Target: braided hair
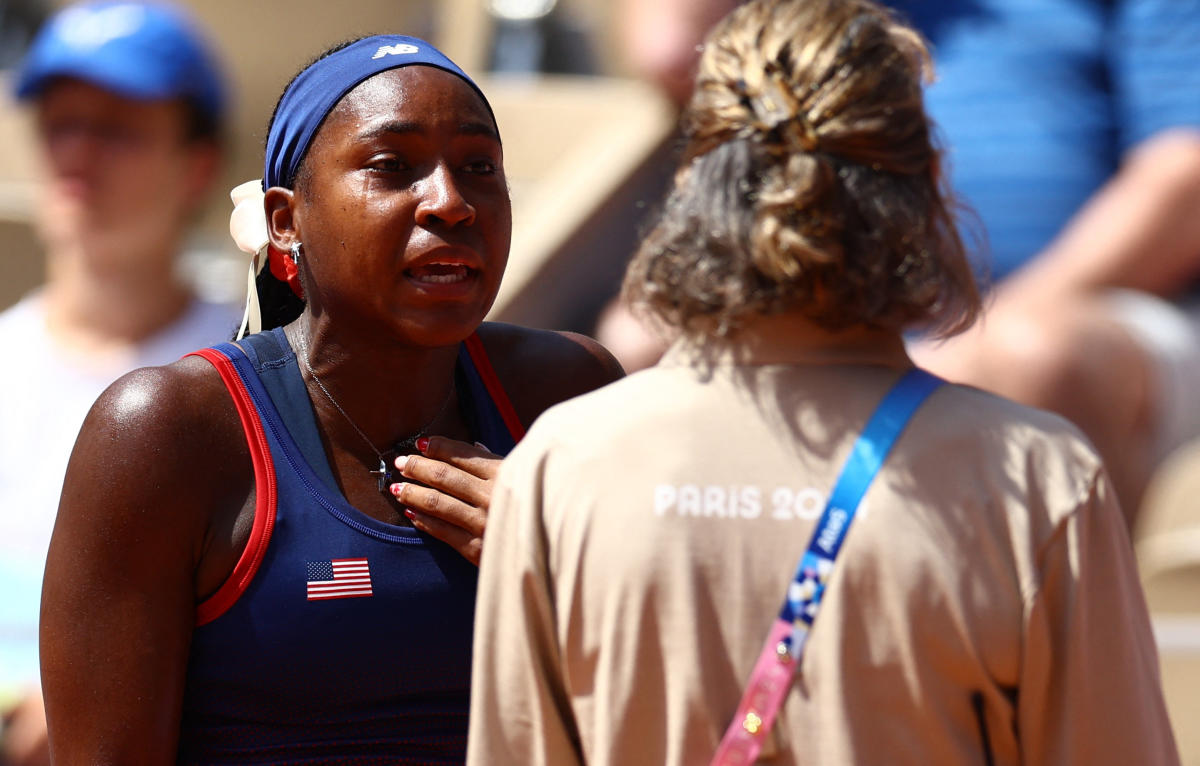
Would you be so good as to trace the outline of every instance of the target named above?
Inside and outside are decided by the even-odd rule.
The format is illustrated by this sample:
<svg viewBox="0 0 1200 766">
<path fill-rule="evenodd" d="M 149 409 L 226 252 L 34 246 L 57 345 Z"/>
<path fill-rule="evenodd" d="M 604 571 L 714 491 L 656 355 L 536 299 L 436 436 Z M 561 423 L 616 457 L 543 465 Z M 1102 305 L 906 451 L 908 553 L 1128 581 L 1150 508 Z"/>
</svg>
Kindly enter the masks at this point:
<svg viewBox="0 0 1200 766">
<path fill-rule="evenodd" d="M 729 333 L 751 316 L 795 309 L 828 330 L 864 325 L 900 330 L 920 326 L 948 336 L 971 324 L 979 312 L 979 297 L 953 214 L 955 204 L 944 184 L 931 122 L 924 109 L 922 86 L 931 73 L 931 60 L 921 36 L 871 0 L 752 0 L 727 16 L 706 39 L 693 94 L 682 118 L 686 145 L 672 191 L 659 218 L 630 265 L 624 288 L 634 306 L 686 334 Z"/>
</svg>

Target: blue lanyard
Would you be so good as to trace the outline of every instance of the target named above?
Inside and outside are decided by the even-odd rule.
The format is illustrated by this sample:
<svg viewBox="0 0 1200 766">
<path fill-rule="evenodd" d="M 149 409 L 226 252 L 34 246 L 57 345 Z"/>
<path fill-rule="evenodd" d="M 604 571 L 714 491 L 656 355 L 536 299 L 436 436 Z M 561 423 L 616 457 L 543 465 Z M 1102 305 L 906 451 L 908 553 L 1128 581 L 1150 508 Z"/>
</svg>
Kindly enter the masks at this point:
<svg viewBox="0 0 1200 766">
<path fill-rule="evenodd" d="M 822 515 L 796 570 L 779 617 L 794 626 L 792 636 L 784 642 L 787 651 L 798 661 L 809 630 L 818 613 L 829 576 L 865 493 L 895 442 L 921 403 L 944 382 L 930 373 L 914 368 L 897 381 L 877 407 L 856 441 L 831 493 Z"/>
</svg>

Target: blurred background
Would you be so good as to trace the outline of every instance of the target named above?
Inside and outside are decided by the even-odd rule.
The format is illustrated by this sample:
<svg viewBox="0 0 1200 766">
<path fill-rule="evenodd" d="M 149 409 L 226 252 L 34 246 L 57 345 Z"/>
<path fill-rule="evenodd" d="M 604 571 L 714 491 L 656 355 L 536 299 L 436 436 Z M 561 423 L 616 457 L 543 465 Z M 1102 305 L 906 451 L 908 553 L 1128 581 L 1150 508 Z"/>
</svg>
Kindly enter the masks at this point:
<svg viewBox="0 0 1200 766">
<path fill-rule="evenodd" d="M 600 308 L 615 290 L 635 238 L 639 216 L 661 194 L 665 163 L 655 161 L 674 125 L 674 109 L 655 87 L 631 76 L 616 36 L 616 4 L 592 0 L 359 0 L 343 7 L 317 0 L 184 0 L 223 58 L 233 97 L 223 189 L 261 176 L 262 148 L 269 116 L 282 87 L 308 59 L 333 43 L 366 34 L 402 33 L 430 39 L 478 80 L 494 106 L 505 143 L 505 160 L 514 203 L 513 255 L 493 317 L 533 325 L 589 331 Z M 43 278 L 42 260 L 30 226 L 37 173 L 27 110 L 14 106 L 6 82 L 0 102 L 0 309 L 11 304 Z M 245 285 L 245 262 L 228 237 L 229 197 L 216 193 L 182 264 L 206 298 L 241 301 Z M 0 4 L 0 67 L 10 68 L 41 19 L 69 3 L 44 0 L 3 0 Z"/>
<path fill-rule="evenodd" d="M 343 5 L 316 0 L 181 0 L 208 32 L 225 65 L 233 100 L 223 180 L 196 228 L 181 265 L 201 295 L 214 301 L 240 303 L 244 298 L 246 262 L 228 236 L 229 188 L 261 175 L 262 149 L 268 119 L 282 87 L 311 56 L 338 41 L 366 34 L 403 33 L 430 39 L 476 78 L 492 102 L 503 138 L 514 211 L 513 246 L 506 279 L 491 318 L 536 326 L 593 333 L 601 311 L 613 297 L 640 230 L 662 195 L 671 169 L 677 95 L 644 77 L 647 62 L 631 60 L 620 16 L 623 7 L 640 0 L 359 0 Z M 1147 492 L 1134 537 L 1147 596 L 1156 621 L 1168 698 L 1185 763 L 1200 764 L 1200 566 L 1200 445 L 1182 448 L 1158 470 Z M 0 310 L 11 305 L 44 279 L 43 256 L 31 226 L 39 172 L 28 110 L 12 104 L 10 84 L 0 81 Z M 64 3 L 47 0 L 0 0 L 0 80 L 5 78 L 39 24 Z"/>
</svg>

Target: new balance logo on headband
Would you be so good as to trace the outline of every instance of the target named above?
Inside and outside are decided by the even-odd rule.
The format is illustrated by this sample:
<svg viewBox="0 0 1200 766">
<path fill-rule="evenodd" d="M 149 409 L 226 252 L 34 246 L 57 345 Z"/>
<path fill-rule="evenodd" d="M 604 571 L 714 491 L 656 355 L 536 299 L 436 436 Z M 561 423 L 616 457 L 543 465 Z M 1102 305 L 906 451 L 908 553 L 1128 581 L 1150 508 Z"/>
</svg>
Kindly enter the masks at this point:
<svg viewBox="0 0 1200 766">
<path fill-rule="evenodd" d="M 418 53 L 419 47 L 409 44 L 401 43 L 395 45 L 379 47 L 377 51 L 372 57 L 373 60 L 382 58 L 387 55 L 397 55 Z"/>
</svg>

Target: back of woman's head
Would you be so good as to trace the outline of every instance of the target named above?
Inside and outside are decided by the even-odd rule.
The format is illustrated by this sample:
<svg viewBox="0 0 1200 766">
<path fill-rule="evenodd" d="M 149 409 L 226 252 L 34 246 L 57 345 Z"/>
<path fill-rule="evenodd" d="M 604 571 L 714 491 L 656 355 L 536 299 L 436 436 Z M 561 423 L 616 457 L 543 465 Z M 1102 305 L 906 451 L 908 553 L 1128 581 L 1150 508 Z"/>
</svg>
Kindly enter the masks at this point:
<svg viewBox="0 0 1200 766">
<path fill-rule="evenodd" d="M 753 0 L 735 10 L 713 29 L 705 44 L 693 93 L 683 118 L 686 143 L 683 161 L 661 216 L 631 264 L 625 287 L 628 297 L 668 324 L 690 335 L 729 332 L 754 315 L 794 310 L 829 330 L 864 325 L 898 330 L 921 327 L 949 335 L 971 324 L 979 310 L 979 299 L 955 224 L 921 90 L 931 65 L 921 37 L 871 0 Z"/>
</svg>

